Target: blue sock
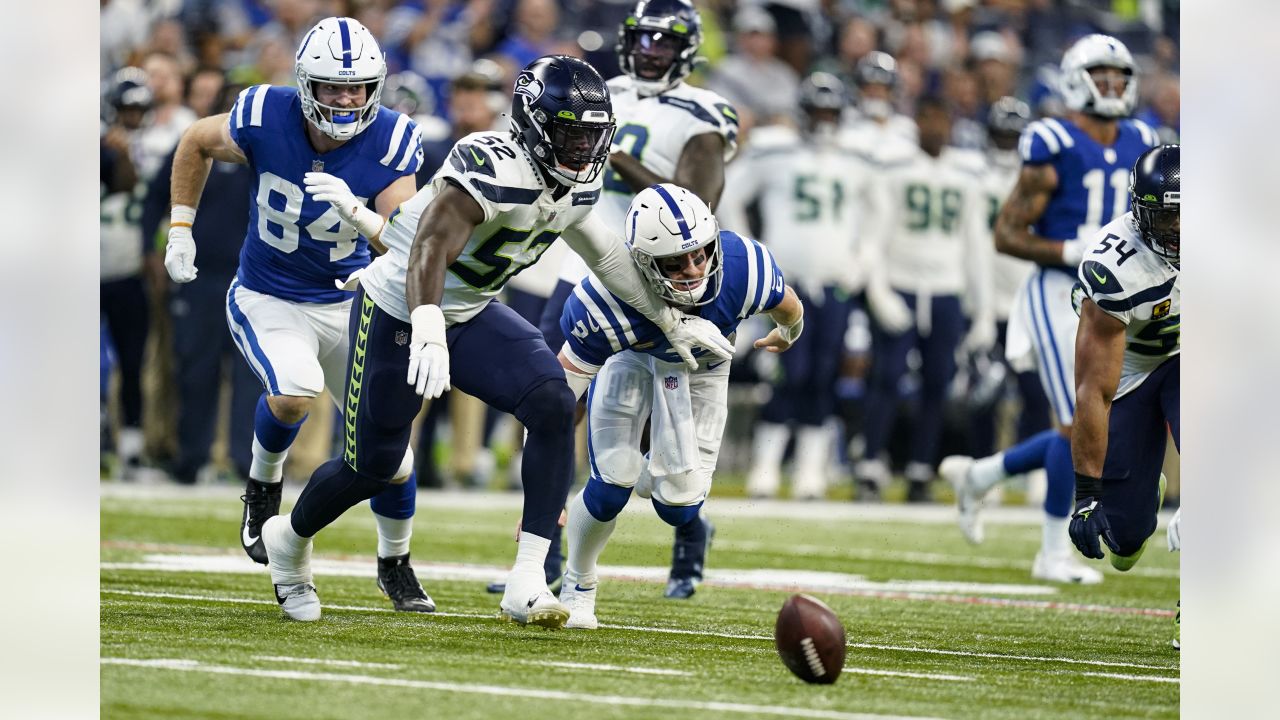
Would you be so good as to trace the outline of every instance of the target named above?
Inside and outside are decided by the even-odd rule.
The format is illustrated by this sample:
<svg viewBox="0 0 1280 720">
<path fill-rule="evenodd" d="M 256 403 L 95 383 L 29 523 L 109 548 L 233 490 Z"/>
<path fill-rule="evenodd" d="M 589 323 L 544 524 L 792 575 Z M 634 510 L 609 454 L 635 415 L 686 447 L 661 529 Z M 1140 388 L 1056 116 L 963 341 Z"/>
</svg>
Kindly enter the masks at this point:
<svg viewBox="0 0 1280 720">
<path fill-rule="evenodd" d="M 307 416 L 292 424 L 283 423 L 273 415 L 267 401 L 267 396 L 264 392 L 260 397 L 255 411 L 254 426 L 255 437 L 263 448 L 269 452 L 278 453 L 288 450 Z"/>
<path fill-rule="evenodd" d="M 1047 478 L 1047 489 L 1043 508 L 1049 515 L 1060 518 L 1065 518 L 1071 515 L 1074 507 L 1074 473 L 1069 440 L 1054 431 L 1054 436 L 1049 445 L 1046 453 L 1045 466 Z"/>
<path fill-rule="evenodd" d="M 384 490 L 370 499 L 370 507 L 375 514 L 388 518 L 399 519 L 408 519 L 413 517 L 416 509 L 416 493 L 417 487 L 416 472 L 411 472 L 408 480 L 400 484 L 391 484 Z"/>
<path fill-rule="evenodd" d="M 1041 432 L 1011 447 L 1004 452 L 1003 465 L 1006 475 L 1019 475 L 1043 467 L 1047 467 L 1049 447 L 1056 437 L 1065 440 L 1057 431 L 1050 429 Z M 1068 445 L 1068 462 L 1069 460 L 1069 443 Z"/>
</svg>

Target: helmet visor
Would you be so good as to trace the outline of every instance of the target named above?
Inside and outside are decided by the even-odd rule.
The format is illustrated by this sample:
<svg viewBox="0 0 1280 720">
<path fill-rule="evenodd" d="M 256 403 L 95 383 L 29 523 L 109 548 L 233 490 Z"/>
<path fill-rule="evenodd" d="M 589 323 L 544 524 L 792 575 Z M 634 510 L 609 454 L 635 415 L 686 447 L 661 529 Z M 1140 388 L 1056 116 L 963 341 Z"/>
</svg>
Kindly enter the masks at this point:
<svg viewBox="0 0 1280 720">
<path fill-rule="evenodd" d="M 1166 206 L 1139 200 L 1134 205 L 1134 213 L 1143 236 L 1152 248 L 1167 259 L 1177 263 L 1180 256 L 1180 205 Z"/>
<path fill-rule="evenodd" d="M 559 118 L 552 118 L 548 130 L 548 139 L 552 146 L 557 163 L 573 171 L 580 171 L 586 169 L 594 163 L 603 162 L 608 154 L 614 128 L 614 123 L 586 123 Z"/>
<path fill-rule="evenodd" d="M 647 80 L 660 80 L 665 77 L 676 60 L 685 43 L 684 38 L 667 32 L 632 29 L 627 31 L 629 50 L 632 56 L 634 72 L 641 78 Z"/>
</svg>

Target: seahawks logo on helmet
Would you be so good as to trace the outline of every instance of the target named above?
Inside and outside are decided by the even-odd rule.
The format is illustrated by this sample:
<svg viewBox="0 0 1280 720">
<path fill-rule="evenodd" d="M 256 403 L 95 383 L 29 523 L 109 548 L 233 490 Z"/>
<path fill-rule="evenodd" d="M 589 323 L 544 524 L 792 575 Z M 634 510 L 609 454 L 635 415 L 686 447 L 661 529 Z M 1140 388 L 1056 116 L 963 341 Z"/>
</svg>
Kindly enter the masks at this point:
<svg viewBox="0 0 1280 720">
<path fill-rule="evenodd" d="M 544 84 L 530 72 L 524 70 L 516 80 L 515 93 L 526 96 L 530 102 L 535 101 L 542 96 L 544 89 Z"/>
</svg>

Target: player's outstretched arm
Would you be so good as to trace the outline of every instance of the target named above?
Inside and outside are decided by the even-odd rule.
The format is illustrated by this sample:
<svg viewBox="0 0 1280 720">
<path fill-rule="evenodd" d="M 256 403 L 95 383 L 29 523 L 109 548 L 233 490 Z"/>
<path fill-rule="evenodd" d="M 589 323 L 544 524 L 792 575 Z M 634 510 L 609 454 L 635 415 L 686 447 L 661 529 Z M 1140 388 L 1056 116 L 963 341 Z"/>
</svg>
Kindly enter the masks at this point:
<svg viewBox="0 0 1280 720">
<path fill-rule="evenodd" d="M 431 202 L 419 222 L 409 257 L 406 280 L 406 298 L 411 324 L 410 359 L 407 381 L 420 396 L 436 398 L 450 388 L 446 325 L 441 305 L 444 290 L 445 270 L 461 253 L 475 227 L 484 221 L 484 213 L 476 201 L 454 185 L 446 183 L 443 190 Z"/>
<path fill-rule="evenodd" d="M 1032 232 L 1030 228 L 1042 215 L 1058 183 L 1057 171 L 1050 164 L 1035 164 L 1022 166 L 1016 185 L 1001 209 L 996 222 L 994 237 L 996 249 L 1001 253 L 1047 265 L 1071 264 L 1069 257 L 1064 260 L 1064 243 L 1045 239 Z M 1075 265 L 1080 263 L 1077 255 Z"/>
<path fill-rule="evenodd" d="M 230 135 L 229 114 L 225 113 L 197 120 L 185 131 L 175 152 L 170 183 L 170 224 L 164 264 L 172 280 L 179 283 L 191 282 L 198 274 L 195 265 L 196 248 L 192 234 L 197 205 L 209 173 L 213 160 L 246 164 L 248 158 Z"/>
<path fill-rule="evenodd" d="M 784 287 L 784 296 L 777 306 L 765 313 L 777 324 L 767 336 L 756 340 L 753 345 L 758 349 L 763 349 L 771 353 L 781 353 L 789 349 L 803 332 L 803 320 L 804 310 L 803 305 L 790 285 Z"/>
<path fill-rule="evenodd" d="M 672 182 L 691 191 L 706 203 L 713 213 L 716 209 L 725 186 L 725 169 L 724 165 L 725 139 L 719 133 L 703 133 L 692 138 L 685 144 L 677 164 Z"/>
</svg>

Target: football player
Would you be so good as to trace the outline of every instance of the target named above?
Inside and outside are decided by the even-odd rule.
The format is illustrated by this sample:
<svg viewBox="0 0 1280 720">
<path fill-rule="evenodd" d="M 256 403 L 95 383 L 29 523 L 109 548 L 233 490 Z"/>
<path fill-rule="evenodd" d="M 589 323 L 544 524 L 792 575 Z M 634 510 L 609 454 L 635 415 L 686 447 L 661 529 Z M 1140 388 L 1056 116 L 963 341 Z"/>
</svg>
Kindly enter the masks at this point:
<svg viewBox="0 0 1280 720">
<path fill-rule="evenodd" d="M 857 150 L 879 162 L 891 162 L 910 152 L 916 140 L 917 128 L 912 118 L 895 111 L 893 101 L 899 78 L 897 62 L 890 54 L 873 50 L 860 59 L 855 67 L 854 77 L 858 93 L 855 113 L 849 113 L 845 120 L 844 140 Z"/>
<path fill-rule="evenodd" d="M 316 470 L 289 517 L 278 516 L 265 522 L 263 532 L 275 594 L 287 616 L 300 620 L 317 620 L 321 612 L 309 565 L 312 537 L 353 505 L 378 494 L 397 476 L 423 396 L 434 399 L 453 386 L 501 411 L 513 414 L 528 430 L 521 466 L 525 497 L 516 561 L 508 576 L 501 602 L 502 615 L 517 623 L 559 628 L 570 616 L 545 583 L 543 563 L 571 484 L 575 400 L 561 367 L 538 331 L 507 306 L 491 302 L 511 276 L 534 263 L 559 236 L 580 253 L 610 290 L 656 323 L 684 360 L 696 366 L 692 351 L 696 344 L 727 360 L 733 350 L 714 325 L 666 306 L 645 283 L 621 242 L 592 211 L 600 196 L 601 176 L 615 126 L 608 89 L 594 68 L 575 57 L 545 55 L 529 65 L 517 76 L 509 132 L 476 132 L 460 140 L 437 175 L 386 222 L 383 237 L 389 250 L 362 274 L 351 318 L 352 347 L 344 414 L 345 452 Z"/>
<path fill-rule="evenodd" d="M 770 400 L 764 406 L 754 434 L 752 466 L 746 483 L 749 496 L 773 497 L 780 486 L 783 454 L 793 422 L 796 436 L 792 498 L 819 499 L 825 496 L 833 442 L 831 418 L 835 410 L 835 387 L 852 309 L 851 295 L 863 289 L 856 254 L 872 208 L 872 166 L 865 158 L 837 141 L 839 125 L 848 101 L 843 84 L 833 75 L 818 71 L 800 84 L 798 102 L 804 117 L 800 131 L 782 127 L 755 135 L 748 151 L 731 167 L 719 217 L 725 227 L 747 228 L 747 207 L 758 200 L 762 225 L 761 240 L 795 279 L 798 296 L 808 309 L 808 333 L 782 359 Z"/>
<path fill-rule="evenodd" d="M 1098 537 L 1108 546 L 1111 565 L 1122 572 L 1134 567 L 1154 531 L 1164 492 L 1162 470 L 1168 434 L 1180 450 L 1180 145 L 1165 145 L 1145 152 L 1135 164 L 1129 189 L 1132 210 L 1100 229 L 1078 272 L 1082 294 L 1075 358 L 1076 410 L 1072 436 L 1076 507 L 1069 526 L 1073 544 L 1086 557 L 1100 559 L 1104 556 Z M 1169 532 L 1170 548 L 1179 547 L 1176 526 Z"/>
<path fill-rule="evenodd" d="M 297 88 L 256 85 L 241 92 L 232 111 L 198 120 L 184 135 L 174 158 L 171 188 L 172 210 L 165 264 L 172 279 L 182 284 L 196 278 L 196 247 L 190 231 L 212 160 L 249 164 L 257 174 L 248 230 L 241 252 L 239 271 L 227 294 L 227 320 L 238 347 L 266 389 L 257 405 L 251 467 L 245 491 L 240 543 L 254 561 L 268 563 L 260 532 L 266 519 L 279 513 L 284 460 L 315 397 L 327 388 L 336 403 L 343 397 L 352 293 L 337 286 L 370 263 L 369 245 L 384 249 L 379 237 L 384 217 L 415 193 L 414 173 L 422 161 L 418 128 L 409 118 L 378 104 L 386 69 L 383 53 L 369 30 L 350 18 L 330 17 L 319 22 L 305 35 L 296 57 Z M 408 562 L 416 489 L 409 473 L 413 457 L 408 453 L 392 484 L 371 502 L 378 529 L 379 584 L 397 610 L 427 612 L 435 610 Z M 364 205 L 372 197 L 377 212 Z"/>
<path fill-rule="evenodd" d="M 1079 40 L 1065 53 L 1061 65 L 1063 100 L 1069 110 L 1065 118 L 1045 118 L 1030 124 L 1018 144 L 1023 164 L 1016 185 L 998 216 L 994 239 L 997 251 L 1035 262 L 1038 267 L 1025 282 L 1011 311 L 1005 353 L 1013 367 L 1036 369 L 1054 412 L 1057 432 L 1039 434 L 998 454 L 975 461 L 961 456 L 950 458 L 942 474 L 956 486 L 963 524 L 977 525 L 981 498 L 999 481 L 1043 467 L 1048 479 L 1041 547 L 1031 569 L 1034 578 L 1058 582 L 1099 583 L 1103 575 L 1079 562 L 1069 550 L 1067 527 L 1072 510 L 1074 480 L 1069 437 L 1075 406 L 1072 351 L 1078 322 L 1070 298 L 1079 264 L 1096 230 L 1128 211 L 1128 174 L 1138 156 L 1158 143 L 1155 132 L 1140 121 L 1129 119 L 1138 96 L 1134 62 L 1127 48 L 1115 38 L 1094 33 Z M 981 538 L 980 528 L 969 533 Z"/>
<path fill-rule="evenodd" d="M 558 355 L 575 395 L 587 393 L 590 480 L 568 507 L 569 559 L 560 598 L 571 613 L 566 628 L 596 629 L 595 603 L 598 586 L 596 564 L 633 490 L 651 501 L 659 517 L 676 528 L 696 517 L 709 491 L 727 416 L 729 362 L 709 362 L 696 371 L 688 370 L 670 348 L 659 328 L 626 304 L 592 275 L 578 285 L 565 307 L 561 322 L 566 340 Z M 667 303 L 711 321 L 727 339 L 742 320 L 766 312 L 778 326 L 754 345 L 774 353 L 786 351 L 802 335 L 804 309 L 768 250 L 756 242 L 720 228 L 710 210 L 695 194 L 666 182 L 641 191 L 632 202 L 625 225 L 628 248 L 644 276 Z M 641 436 L 650 417 L 653 442 L 647 455 L 641 448 Z"/>
<path fill-rule="evenodd" d="M 869 237 L 867 298 L 873 318 L 873 357 L 866 409 L 864 459 L 856 464 L 854 474 L 861 498 L 876 500 L 890 477 L 887 465 L 880 456 L 887 444 L 900 400 L 899 388 L 910 350 L 916 349 L 920 356 L 921 392 L 905 474 L 909 483 L 908 502 L 928 501 L 948 390 L 956 371 L 956 354 L 962 343 L 970 352 L 990 348 L 996 336 L 990 298 L 990 265 L 992 252 L 987 240 L 985 207 L 980 187 L 984 163 L 979 153 L 948 147 L 952 122 L 947 106 L 937 98 L 925 97 L 919 102 L 915 120 L 919 128 L 918 147 L 909 159 L 884 166 L 879 185 L 884 197 L 884 219 Z"/>
<path fill-rule="evenodd" d="M 694 68 L 702 38 L 701 18 L 690 0 L 641 0 L 619 27 L 616 51 L 623 74 L 608 81 L 618 125 L 608 162 L 598 211 L 611 229 L 620 229 L 634 194 L 654 184 L 670 181 L 692 192 L 714 209 L 725 186 L 725 164 L 733 157 L 737 147 L 738 117 L 733 107 L 717 93 L 688 85 L 685 81 Z M 712 528 L 704 514 L 675 529 L 672 566 L 664 596 L 673 600 L 692 597 L 702 576 Z M 562 263 L 559 283 L 544 308 L 541 327 L 549 348 L 558 349 L 564 340 L 560 330 L 561 311 L 574 288 L 588 273 L 581 259 L 570 252 Z M 558 530 L 554 566 L 546 568 L 549 579 L 561 577 Z"/>
</svg>

